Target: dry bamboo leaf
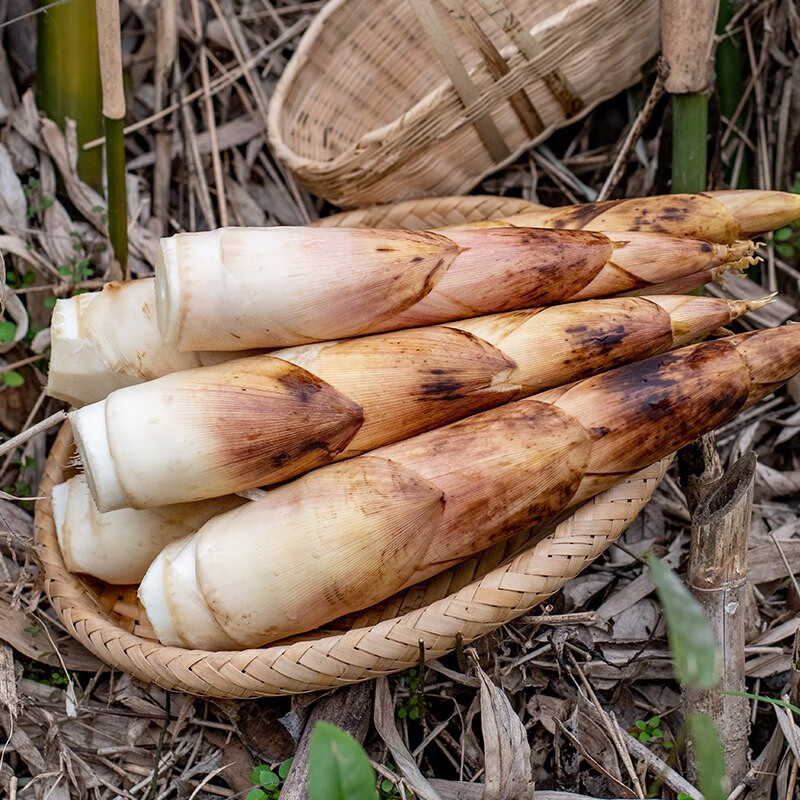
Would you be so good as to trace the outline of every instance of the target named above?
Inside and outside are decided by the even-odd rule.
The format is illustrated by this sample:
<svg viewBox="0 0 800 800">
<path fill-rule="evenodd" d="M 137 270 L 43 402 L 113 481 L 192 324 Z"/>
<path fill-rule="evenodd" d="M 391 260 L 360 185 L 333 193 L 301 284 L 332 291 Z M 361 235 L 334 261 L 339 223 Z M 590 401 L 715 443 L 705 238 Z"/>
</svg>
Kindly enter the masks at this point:
<svg viewBox="0 0 800 800">
<path fill-rule="evenodd" d="M 387 679 L 381 676 L 376 682 L 376 689 L 374 713 L 374 723 L 377 731 L 389 749 L 398 771 L 415 794 L 421 800 L 443 800 L 422 774 L 415 761 L 399 734 L 395 724 L 394 705 Z"/>
<path fill-rule="evenodd" d="M 756 468 L 756 485 L 760 494 L 769 498 L 790 495 L 800 491 L 800 470 L 776 470 L 760 462 Z"/>
<path fill-rule="evenodd" d="M 781 444 L 794 438 L 800 431 L 800 410 L 798 410 L 782 420 L 783 428 L 776 439 L 775 444 L 776 447 Z"/>
<path fill-rule="evenodd" d="M 59 644 L 61 659 L 53 652 L 53 646 L 46 632 L 42 630 L 40 624 L 21 609 L 15 608 L 4 598 L 0 596 L 0 639 L 6 642 L 19 652 L 29 657 L 58 668 L 63 665 L 70 669 L 89 671 L 96 671 L 103 666 L 99 660 L 90 654 L 75 640 L 69 639 Z"/>
<path fill-rule="evenodd" d="M 10 646 L 4 642 L 0 641 L 0 706 L 5 707 L 9 713 L 12 725 L 15 723 L 19 710 L 19 702 L 14 665 L 13 654 Z"/>
<path fill-rule="evenodd" d="M 468 652 L 481 685 L 480 692 L 481 723 L 484 746 L 485 778 L 483 800 L 534 800 L 531 761 L 531 752 L 525 727 L 511 705 L 505 693 L 493 683 L 479 665 L 476 652 L 470 648 Z"/>
<path fill-rule="evenodd" d="M 0 227 L 12 234 L 20 234 L 25 230 L 27 223 L 27 202 L 22 185 L 14 170 L 10 154 L 4 145 L 0 144 Z"/>
<path fill-rule="evenodd" d="M 781 580 L 788 577 L 787 570 L 774 542 L 767 544 L 761 545 L 748 551 L 748 580 L 754 584 L 766 583 L 777 580 Z M 794 540 L 781 542 L 780 547 L 789 564 L 792 574 L 800 574 L 800 541 Z"/>
</svg>

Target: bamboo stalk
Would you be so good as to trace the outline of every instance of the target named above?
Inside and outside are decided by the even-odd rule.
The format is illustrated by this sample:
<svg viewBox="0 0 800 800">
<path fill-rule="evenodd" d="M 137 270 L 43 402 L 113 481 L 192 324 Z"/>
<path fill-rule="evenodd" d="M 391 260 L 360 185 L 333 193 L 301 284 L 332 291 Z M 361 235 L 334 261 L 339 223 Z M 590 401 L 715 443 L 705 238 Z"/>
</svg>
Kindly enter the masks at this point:
<svg viewBox="0 0 800 800">
<path fill-rule="evenodd" d="M 753 306 L 711 298 L 663 297 L 615 298 L 468 319 L 450 324 L 292 348 L 177 373 L 124 389 L 69 415 L 94 497 L 101 512 L 123 507 L 148 507 L 197 500 L 282 481 L 334 460 L 344 459 L 518 398 L 703 338 Z"/>
<path fill-rule="evenodd" d="M 672 94 L 673 122 L 672 176 L 672 191 L 676 193 L 701 192 L 706 189 L 707 161 L 707 130 L 708 96 L 713 63 L 714 35 L 719 0 L 661 0 L 662 54 L 670 69 L 665 88 Z"/>
<path fill-rule="evenodd" d="M 542 520 L 603 491 L 627 475 L 677 449 L 728 420 L 769 393 L 800 369 L 800 329 L 789 326 L 697 345 L 635 363 L 483 413 L 314 472 L 269 491 L 262 498 L 211 520 L 194 536 L 168 546 L 154 561 L 139 590 L 149 621 L 163 643 L 206 648 L 251 647 L 324 624 L 337 617 L 368 606 Z"/>
<path fill-rule="evenodd" d="M 673 94 L 671 99 L 673 118 L 672 177 L 672 190 L 677 193 L 689 193 L 706 191 L 707 161 L 708 109 L 709 98 L 707 94 Z"/>
<path fill-rule="evenodd" d="M 319 700 L 314 706 L 307 720 L 296 749 L 290 771 L 281 789 L 280 800 L 308 800 L 309 751 L 311 736 L 318 721 L 323 720 L 344 730 L 362 744 L 366 737 L 372 715 L 374 682 L 364 682 L 341 688 Z"/>
<path fill-rule="evenodd" d="M 96 0 L 97 23 L 103 103 L 103 111 L 106 146 L 106 165 L 109 237 L 115 256 L 127 278 L 131 278 L 128 268 L 127 201 L 124 143 L 124 118 L 126 113 L 121 48 L 121 31 L 119 9 L 119 0 Z"/>
<path fill-rule="evenodd" d="M 684 712 L 701 712 L 709 716 L 720 735 L 725 755 L 726 774 L 735 787 L 747 773 L 748 761 L 749 705 L 746 699 L 730 695 L 746 691 L 744 658 L 747 579 L 746 569 L 748 532 L 750 526 L 756 459 L 751 451 L 742 458 L 713 485 L 692 516 L 691 543 L 688 579 L 690 589 L 710 623 L 722 655 L 720 683 L 712 689 L 696 689 L 684 686 Z"/>
<path fill-rule="evenodd" d="M 78 148 L 78 175 L 98 191 L 102 189 L 102 153 L 98 150 L 85 150 L 82 145 L 102 134 L 101 96 L 97 25 L 94 0 L 72 0 L 67 5 L 42 0 L 39 7 L 48 9 L 38 15 L 37 44 L 37 104 L 44 114 L 63 128 L 67 117 L 76 121 Z"/>
<path fill-rule="evenodd" d="M 693 514 L 698 506 L 708 493 L 710 488 L 723 476 L 723 471 L 713 434 L 707 434 L 696 442 L 692 443 L 681 451 L 681 457 L 678 462 L 681 487 L 686 498 L 689 513 Z"/>
</svg>

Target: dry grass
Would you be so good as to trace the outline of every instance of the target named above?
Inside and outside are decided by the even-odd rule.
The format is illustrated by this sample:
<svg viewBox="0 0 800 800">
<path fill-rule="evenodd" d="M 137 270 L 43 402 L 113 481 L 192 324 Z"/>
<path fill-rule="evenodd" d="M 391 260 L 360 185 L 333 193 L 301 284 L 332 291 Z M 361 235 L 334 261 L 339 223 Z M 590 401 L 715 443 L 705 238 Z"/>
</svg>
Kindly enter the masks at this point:
<svg viewBox="0 0 800 800">
<path fill-rule="evenodd" d="M 511 780 L 497 740 L 483 739 L 489 721 L 519 720 L 527 733 L 532 774 L 540 796 L 556 789 L 599 797 L 634 797 L 648 791 L 666 761 L 671 766 L 656 796 L 697 793 L 685 780 L 686 764 L 679 747 L 667 748 L 681 728 L 680 696 L 673 678 L 661 612 L 637 555 L 652 549 L 681 571 L 686 563 L 689 518 L 674 476 L 621 542 L 536 614 L 479 641 L 474 661 L 454 657 L 425 665 L 418 688 L 412 675 L 394 679 L 380 689 L 380 733 L 370 726 L 366 741 L 371 757 L 398 787 L 386 796 L 407 796 L 420 781 L 409 765 L 416 763 L 442 798 L 483 797 L 483 789 L 456 785 Z M 67 636 L 42 594 L 31 546 L 31 503 L 0 500 L 0 725 L 8 737 L 0 757 L 0 791 L 13 798 L 190 798 L 245 797 L 253 764 L 278 762 L 291 755 L 309 713 L 311 699 L 221 703 L 166 693 L 107 670 Z M 260 0 L 165 0 L 160 4 L 131 0 L 123 5 L 123 45 L 129 81 L 127 144 L 132 272 L 149 274 L 157 236 L 225 224 L 256 225 L 302 223 L 331 210 L 309 195 L 274 161 L 264 140 L 264 118 L 267 100 L 297 41 L 321 3 Z M 51 300 L 118 277 L 105 252 L 103 202 L 71 172 L 72 138 L 38 119 L 32 94 L 34 21 L 29 18 L 5 28 L 0 60 L 0 239 L 12 288 L 2 329 L 4 382 L 0 397 L 0 427 L 7 438 L 62 410 L 43 395 Z M 753 447 L 760 456 L 748 557 L 750 589 L 746 670 L 750 691 L 775 698 L 798 691 L 791 653 L 798 625 L 800 557 L 800 381 L 794 383 L 718 432 L 724 463 Z M 655 78 L 602 106 L 477 189 L 556 205 L 590 199 L 668 191 L 669 120 L 667 100 L 654 98 L 638 122 L 643 138 L 624 144 Z M 714 186 L 722 188 L 727 167 L 737 176 L 749 164 L 753 187 L 789 189 L 800 166 L 800 17 L 790 1 L 744 2 L 731 30 L 743 39 L 748 78 L 736 128 L 712 109 Z M 752 773 L 736 796 L 790 798 L 799 768 L 771 706 L 752 706 Z M 733 282 L 728 291 L 753 298 L 778 289 L 781 301 L 750 320 L 756 326 L 796 319 L 800 300 L 800 246 L 776 248 L 769 242 L 757 286 Z M 0 462 L 0 488 L 17 497 L 34 496 L 51 434 L 38 433 Z M 663 736 L 638 744 L 625 731 L 657 714 Z M 10 19 L 33 9 L 30 0 L 0 4 L 0 14 Z M 369 712 L 370 693 L 363 694 L 351 710 L 353 720 Z M 169 36 L 170 13 L 177 13 L 177 38 Z M 386 707 L 400 739 L 388 735 Z M 502 692 L 493 694 L 477 664 Z M 403 766 L 404 779 L 386 768 Z"/>
</svg>

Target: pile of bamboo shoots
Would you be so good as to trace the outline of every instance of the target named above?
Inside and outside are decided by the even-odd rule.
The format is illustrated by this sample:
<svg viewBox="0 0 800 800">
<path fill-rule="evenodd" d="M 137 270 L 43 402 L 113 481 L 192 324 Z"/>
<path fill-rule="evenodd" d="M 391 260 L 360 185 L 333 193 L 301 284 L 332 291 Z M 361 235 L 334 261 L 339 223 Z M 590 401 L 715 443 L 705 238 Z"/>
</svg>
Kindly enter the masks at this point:
<svg viewBox="0 0 800 800">
<path fill-rule="evenodd" d="M 54 315 L 48 392 L 76 406 L 69 416 L 83 472 L 54 489 L 51 503 L 66 566 L 113 583 L 140 583 L 139 598 L 161 643 L 203 649 L 234 649 L 259 645 L 314 628 L 368 606 L 585 500 L 724 423 L 800 371 L 800 325 L 733 335 L 724 327 L 769 300 L 731 301 L 683 293 L 753 264 L 754 244 L 746 238 L 800 219 L 800 199 L 779 192 L 729 192 L 648 198 L 532 212 L 516 217 L 429 231 L 285 227 L 181 234 L 162 240 L 155 278 L 106 285 L 103 291 L 58 301 Z"/>
</svg>

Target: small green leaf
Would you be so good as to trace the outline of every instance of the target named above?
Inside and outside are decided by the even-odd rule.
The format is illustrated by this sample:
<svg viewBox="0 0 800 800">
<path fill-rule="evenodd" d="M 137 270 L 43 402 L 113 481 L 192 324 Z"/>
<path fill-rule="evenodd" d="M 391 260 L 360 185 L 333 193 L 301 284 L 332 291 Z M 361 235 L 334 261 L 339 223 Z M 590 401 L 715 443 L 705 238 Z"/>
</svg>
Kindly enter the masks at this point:
<svg viewBox="0 0 800 800">
<path fill-rule="evenodd" d="M 412 720 L 417 720 L 419 717 L 419 710 L 417 706 L 413 706 L 409 712 L 409 718 Z"/>
<path fill-rule="evenodd" d="M 251 779 L 252 783 L 258 785 L 266 787 L 278 783 L 280 779 L 270 768 L 268 765 L 259 765 L 254 768 L 251 775 Z"/>
<path fill-rule="evenodd" d="M 14 370 L 8 370 L 3 375 L 3 381 L 5 385 L 11 388 L 17 388 L 21 386 L 25 383 L 25 378 L 18 372 Z"/>
<path fill-rule="evenodd" d="M 660 724 L 660 717 L 658 716 L 653 716 L 647 721 L 647 725 L 650 727 L 658 727 Z"/>
<path fill-rule="evenodd" d="M 648 733 L 643 731 L 643 732 L 639 733 L 638 736 L 638 740 L 643 743 L 647 743 L 649 741 L 650 737 Z"/>
<path fill-rule="evenodd" d="M 245 800 L 269 800 L 268 795 L 260 788 L 255 788 L 250 790 L 245 797 Z"/>
<path fill-rule="evenodd" d="M 52 310 L 55 306 L 57 301 L 57 297 L 48 297 L 44 299 L 43 304 L 45 307 Z"/>
<path fill-rule="evenodd" d="M 281 780 L 285 780 L 288 775 L 293 763 L 293 756 L 285 760 L 279 765 L 278 770 L 278 774 Z"/>
<path fill-rule="evenodd" d="M 796 251 L 794 246 L 790 244 L 783 243 L 779 243 L 775 245 L 775 249 L 782 258 L 787 259 L 791 259 L 795 257 Z"/>
<path fill-rule="evenodd" d="M 712 722 L 705 714 L 692 713 L 687 716 L 688 726 L 694 749 L 699 781 L 699 789 L 706 800 L 725 800 L 729 793 L 728 780 L 726 774 L 723 748 L 717 732 Z"/>
<path fill-rule="evenodd" d="M 783 227 L 775 231 L 774 238 L 776 242 L 785 242 L 791 239 L 793 235 L 793 230 L 789 227 Z"/>
<path fill-rule="evenodd" d="M 397 712 L 397 717 L 400 719 L 405 719 L 408 713 L 406 709 L 404 708 L 399 708 Z"/>
<path fill-rule="evenodd" d="M 385 777 L 381 782 L 380 786 L 382 791 L 386 793 L 391 792 L 394 788 L 394 783 Z"/>
<path fill-rule="evenodd" d="M 635 727 L 641 730 L 645 730 L 646 726 L 645 722 L 641 720 L 637 720 L 635 723 Z"/>
<path fill-rule="evenodd" d="M 650 553 L 648 562 L 666 620 L 670 647 L 674 660 L 674 668 L 679 681 L 683 684 L 700 689 L 712 688 L 717 683 L 718 667 L 714 634 L 698 603 L 673 571 Z"/>
<path fill-rule="evenodd" d="M 655 739 L 661 738 L 663 735 L 663 733 L 660 728 L 656 728 L 651 731 L 651 736 Z"/>
<path fill-rule="evenodd" d="M 0 341 L 5 342 L 13 341 L 16 333 L 17 327 L 15 323 L 11 321 L 3 320 L 5 321 L 0 321 Z"/>
<path fill-rule="evenodd" d="M 312 734 L 309 752 L 309 761 L 308 790 L 309 800 L 377 800 L 376 775 L 364 750 L 353 737 L 331 724 L 320 721 L 316 725 Z"/>
</svg>

